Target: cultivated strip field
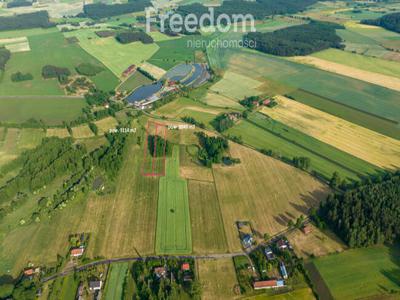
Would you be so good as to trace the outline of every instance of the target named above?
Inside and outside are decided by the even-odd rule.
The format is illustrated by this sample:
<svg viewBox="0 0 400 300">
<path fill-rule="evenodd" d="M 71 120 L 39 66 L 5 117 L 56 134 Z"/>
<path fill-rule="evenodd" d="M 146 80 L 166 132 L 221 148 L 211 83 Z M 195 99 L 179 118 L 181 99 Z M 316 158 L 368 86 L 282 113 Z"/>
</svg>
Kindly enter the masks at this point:
<svg viewBox="0 0 400 300">
<path fill-rule="evenodd" d="M 158 79 L 162 78 L 165 74 L 166 72 L 165 70 L 158 67 L 147 62 L 145 62 L 140 65 L 140 68 L 152 75 L 154 78 Z"/>
<path fill-rule="evenodd" d="M 380 134 L 338 118 L 282 96 L 276 97 L 279 104 L 273 109 L 263 108 L 262 112 L 277 120 L 303 132 L 313 137 L 377 166 L 384 168 L 392 168 L 400 166 L 400 141 Z"/>
<path fill-rule="evenodd" d="M 3 46 L 7 49 L 12 53 L 30 51 L 29 40 L 25 37 L 15 37 L 17 38 L 12 38 L 0 39 L 0 47 Z"/>
<path fill-rule="evenodd" d="M 179 177 L 179 146 L 174 145 L 172 153 L 172 157 L 168 157 L 166 163 L 166 176 L 160 178 L 159 182 L 159 195 L 158 204 L 156 240 L 156 254 L 186 254 L 192 252 L 192 244 L 190 218 L 187 184 L 185 180 Z"/>
<path fill-rule="evenodd" d="M 223 299 L 235 299 L 234 286 L 237 284 L 236 275 L 232 259 L 227 257 L 226 259 L 210 260 L 209 259 L 196 261 L 198 264 L 199 278 L 202 285 L 202 299 L 206 300 Z"/>
<path fill-rule="evenodd" d="M 113 117 L 110 116 L 110 117 L 105 118 L 95 122 L 93 123 L 97 126 L 99 135 L 106 133 L 108 133 L 110 129 L 115 129 L 118 124 L 117 120 Z"/>
<path fill-rule="evenodd" d="M 190 208 L 190 213 L 192 229 L 193 251 L 200 254 L 213 253 L 222 253 L 228 250 L 226 241 L 225 232 L 214 183 L 189 180 L 188 185 Z"/>
<path fill-rule="evenodd" d="M 72 130 L 72 135 L 73 137 L 78 139 L 83 138 L 89 138 L 94 136 L 94 134 L 88 125 L 79 125 L 81 126 L 73 127 Z"/>
<path fill-rule="evenodd" d="M 55 136 L 61 138 L 69 137 L 70 135 L 67 129 L 68 128 L 48 128 L 46 131 L 46 137 L 50 137 Z"/>
<path fill-rule="evenodd" d="M 251 220 L 254 229 L 262 233 L 266 232 L 272 235 L 277 233 L 286 228 L 289 220 L 297 218 L 301 214 L 306 215 L 310 207 L 317 205 L 320 200 L 324 199 L 329 191 L 327 187 L 307 174 L 284 163 L 242 146 L 231 143 L 231 148 L 230 152 L 232 156 L 241 160 L 240 164 L 229 167 L 218 165 L 213 166 L 216 187 L 226 231 L 229 249 L 231 251 L 237 251 L 241 249 L 240 241 L 235 222 L 242 220 Z"/>
<path fill-rule="evenodd" d="M 400 78 L 397 78 L 381 74 L 359 69 L 341 64 L 322 59 L 315 57 L 309 56 L 304 57 L 293 57 L 292 59 L 298 62 L 311 65 L 323 70 L 354 78 L 360 80 L 364 81 L 394 90 L 400 91 Z"/>
<path fill-rule="evenodd" d="M 110 265 L 110 268 L 106 282 L 105 290 L 105 300 L 123 299 L 124 287 L 125 277 L 126 277 L 129 265 L 128 263 L 119 263 Z"/>
</svg>

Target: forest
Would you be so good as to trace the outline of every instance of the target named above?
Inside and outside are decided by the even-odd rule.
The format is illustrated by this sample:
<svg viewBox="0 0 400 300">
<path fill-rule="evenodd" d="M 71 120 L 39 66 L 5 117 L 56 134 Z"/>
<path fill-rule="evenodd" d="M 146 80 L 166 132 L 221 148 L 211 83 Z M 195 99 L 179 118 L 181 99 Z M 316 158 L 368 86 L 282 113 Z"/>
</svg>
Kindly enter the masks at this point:
<svg viewBox="0 0 400 300">
<path fill-rule="evenodd" d="M 228 142 L 225 138 L 219 137 L 210 137 L 202 132 L 197 133 L 201 147 L 201 148 L 198 152 L 198 157 L 201 162 L 205 165 L 209 167 L 214 163 L 220 163 L 222 160 L 224 152 L 228 149 Z"/>
<path fill-rule="evenodd" d="M 303 56 L 329 48 L 334 48 L 343 49 L 344 46 L 340 37 L 336 33 L 334 30 L 344 28 L 340 25 L 330 23 L 313 21 L 308 24 L 300 25 L 278 30 L 273 32 L 264 33 L 258 32 L 250 32 L 244 37 L 244 41 L 249 45 L 253 45 L 256 50 L 267 53 L 280 56 Z"/>
<path fill-rule="evenodd" d="M 46 28 L 54 26 L 54 23 L 50 22 L 48 12 L 46 11 L 38 11 L 38 12 L 23 14 L 11 16 L 0 17 L 0 31 L 10 30 L 25 29 L 41 27 L 42 28 Z"/>
<path fill-rule="evenodd" d="M 15 0 L 7 3 L 7 8 L 21 7 L 28 6 L 32 6 L 32 2 L 23 0 Z"/>
<path fill-rule="evenodd" d="M 379 26 L 384 28 L 388 30 L 400 33 L 400 13 L 392 13 L 383 16 L 377 19 L 366 19 L 361 21 L 361 23 L 369 25 Z"/>
<path fill-rule="evenodd" d="M 140 11 L 144 11 L 146 7 L 152 6 L 151 5 L 150 1 L 146 0 L 134 0 L 127 3 L 109 5 L 102 3 L 97 3 L 84 5 L 84 11 L 83 15 L 90 18 L 95 19 L 99 19 L 119 15 Z"/>
<path fill-rule="evenodd" d="M 3 47 L 0 47 L 0 70 L 4 70 L 7 62 L 10 58 L 11 56 L 11 52 L 7 49 Z"/>
<path fill-rule="evenodd" d="M 228 1 L 224 1 L 221 6 L 215 8 L 215 18 L 224 13 L 229 15 L 238 14 L 252 14 L 255 19 L 262 19 L 267 16 L 279 14 L 289 14 L 298 12 L 304 10 L 308 6 L 318 2 L 315 0 L 259 0 L 254 1 L 236 0 L 230 0 Z M 195 3 L 178 7 L 178 12 L 185 15 L 193 13 L 199 17 L 201 15 L 208 12 L 208 8 L 200 4 Z"/>
<path fill-rule="evenodd" d="M 392 174 L 389 173 L 371 180 L 356 188 L 351 188 L 342 193 L 336 193 L 329 196 L 325 202 L 321 203 L 317 216 L 314 216 L 320 224 L 322 219 L 351 247 L 364 247 L 385 242 L 388 243 L 394 243 L 400 236 L 400 172 Z"/>
<path fill-rule="evenodd" d="M 122 44 L 126 44 L 134 42 L 140 41 L 144 44 L 149 44 L 153 43 L 153 38 L 144 32 L 140 31 L 130 31 L 126 32 L 123 32 L 119 33 L 116 37 L 117 41 L 121 43 Z"/>
</svg>

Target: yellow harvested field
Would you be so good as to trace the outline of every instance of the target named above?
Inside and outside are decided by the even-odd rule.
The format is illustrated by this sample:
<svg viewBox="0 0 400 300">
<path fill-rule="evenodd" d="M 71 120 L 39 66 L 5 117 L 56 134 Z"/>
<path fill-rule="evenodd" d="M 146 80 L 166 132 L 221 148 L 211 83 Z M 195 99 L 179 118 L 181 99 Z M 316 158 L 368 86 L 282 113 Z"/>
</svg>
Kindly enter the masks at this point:
<svg viewBox="0 0 400 300">
<path fill-rule="evenodd" d="M 254 150 L 230 142 L 230 156 L 241 159 L 241 163 L 234 166 L 213 165 L 213 172 L 228 242 L 229 251 L 239 251 L 241 247 L 237 229 L 235 225 L 237 221 L 251 221 L 255 230 L 261 233 L 275 234 L 287 228 L 288 220 L 294 220 L 301 215 L 306 215 L 311 207 L 316 206 L 330 191 L 328 187 L 304 172 L 280 161 L 264 155 Z"/>
<path fill-rule="evenodd" d="M 202 300 L 227 299 L 233 299 L 240 298 L 234 294 L 234 288 L 237 283 L 235 269 L 231 258 L 224 258 L 222 259 L 213 260 L 209 259 L 200 259 L 197 261 L 198 265 L 199 278 L 202 286 Z"/>
<path fill-rule="evenodd" d="M 214 93 L 220 94 L 229 98 L 240 100 L 247 96 L 259 95 L 262 92 L 258 90 L 263 84 L 263 82 L 241 74 L 238 72 L 226 71 L 222 79 L 212 86 L 211 89 Z"/>
<path fill-rule="evenodd" d="M 70 135 L 67 129 L 65 128 L 48 128 L 46 131 L 46 137 L 53 137 L 53 136 L 61 138 L 70 137 Z"/>
<path fill-rule="evenodd" d="M 8 128 L 3 141 L 4 142 L 0 142 L 0 166 L 9 162 L 14 159 L 18 157 L 17 148 L 18 143 L 20 136 L 20 129 L 14 128 Z"/>
<path fill-rule="evenodd" d="M 282 96 L 277 96 L 276 98 L 278 105 L 272 109 L 267 108 L 263 108 L 262 112 L 270 117 L 328 144 L 377 166 L 390 169 L 400 167 L 400 141 L 383 135 L 331 115 L 298 102 L 292 100 Z"/>
<path fill-rule="evenodd" d="M 11 52 L 14 53 L 27 51 L 31 51 L 27 37 L 18 37 L 16 38 L 10 38 L 0 39 L 0 46 L 3 46 Z"/>
<path fill-rule="evenodd" d="M 94 122 L 98 129 L 98 134 L 103 134 L 109 132 L 110 129 L 116 128 L 118 124 L 117 120 L 113 117 L 108 117 L 95 122 Z"/>
<path fill-rule="evenodd" d="M 313 225 L 309 224 L 308 226 L 312 227 L 312 232 L 305 234 L 300 230 L 296 229 L 288 234 L 286 235 L 288 239 L 292 245 L 297 255 L 304 258 L 309 258 L 313 256 L 317 257 L 327 255 L 332 253 L 341 252 L 348 247 L 331 233 L 327 232 L 327 233 L 321 231 Z"/>
<path fill-rule="evenodd" d="M 290 58 L 298 62 L 305 64 L 311 65 L 320 69 L 353 78 L 367 82 L 385 87 L 393 90 L 400 91 L 400 79 L 395 77 L 389 76 L 382 74 L 372 72 L 352 67 L 337 63 L 311 56 L 304 57 L 296 57 Z"/>
<path fill-rule="evenodd" d="M 82 126 L 73 127 L 72 129 L 72 133 L 73 137 L 78 139 L 81 138 L 86 138 L 93 137 L 94 135 L 94 134 L 91 130 L 88 125 L 80 125 Z"/>
<path fill-rule="evenodd" d="M 165 75 L 166 71 L 154 65 L 147 62 L 145 62 L 140 65 L 140 68 L 152 75 L 154 78 L 159 79 Z"/>
</svg>

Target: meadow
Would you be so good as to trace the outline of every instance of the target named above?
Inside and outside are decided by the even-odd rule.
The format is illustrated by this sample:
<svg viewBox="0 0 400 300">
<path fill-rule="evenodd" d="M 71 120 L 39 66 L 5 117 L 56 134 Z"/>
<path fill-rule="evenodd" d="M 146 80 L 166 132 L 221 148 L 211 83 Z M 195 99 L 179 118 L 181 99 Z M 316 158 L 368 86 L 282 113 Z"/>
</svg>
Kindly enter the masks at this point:
<svg viewBox="0 0 400 300">
<path fill-rule="evenodd" d="M 43 65 L 52 65 L 69 68 L 72 74 L 76 74 L 75 67 L 84 62 L 102 67 L 104 70 L 98 74 L 90 78 L 101 90 L 112 90 L 118 83 L 118 78 L 111 73 L 102 63 L 87 53 L 77 44 L 67 42 L 64 37 L 60 32 L 53 32 L 40 35 L 33 35 L 28 37 L 31 51 L 12 54 L 11 58 L 7 64 L 6 69 L 0 80 L 0 95 L 63 95 L 64 93 L 60 87 L 56 79 L 43 79 L 41 74 Z M 32 81 L 12 82 L 10 76 L 15 72 L 30 73 L 34 76 Z"/>
<path fill-rule="evenodd" d="M 287 90 L 300 88 L 306 91 L 332 100 L 363 111 L 372 114 L 395 121 L 399 121 L 400 109 L 396 103 L 400 93 L 378 86 L 354 79 L 293 62 L 280 58 L 248 50 L 239 50 L 232 52 L 236 55 L 231 55 L 228 66 L 228 71 L 232 71 L 257 80 L 261 80 L 266 79 L 266 89 L 270 94 L 274 91 L 267 87 L 270 79 L 288 87 Z M 241 84 L 239 81 L 234 84 Z M 243 96 L 238 93 L 238 97 Z M 377 98 L 379 102 L 377 105 Z"/>
<path fill-rule="evenodd" d="M 187 182 L 179 176 L 179 146 L 173 145 L 172 157 L 167 157 L 166 162 L 166 176 L 160 178 L 159 183 L 159 195 L 157 213 L 156 250 L 156 254 L 183 254 L 192 252 L 192 242 L 190 218 L 188 195 Z"/>
<path fill-rule="evenodd" d="M 310 158 L 310 170 L 314 172 L 318 175 L 329 180 L 334 172 L 338 172 L 342 178 L 349 180 L 358 180 L 362 174 L 373 173 L 375 169 L 367 163 L 334 148 L 302 133 L 276 121 L 268 120 L 264 117 L 257 114 L 256 117 L 252 116 L 249 121 L 242 121 L 227 131 L 228 134 L 242 137 L 243 142 L 258 150 L 273 150 L 277 155 L 290 160 L 294 157 L 302 156 Z M 316 148 L 321 151 L 315 151 Z"/>
<path fill-rule="evenodd" d="M 21 123 L 33 118 L 37 120 L 42 120 L 49 125 L 59 125 L 64 121 L 68 122 L 76 119 L 82 114 L 82 110 L 86 105 L 84 99 L 79 97 L 47 96 L 49 97 L 42 96 L 20 97 L 6 97 L 0 96 L 0 122 L 9 123 Z"/>
<path fill-rule="evenodd" d="M 124 156 L 125 160 L 119 176 L 116 181 L 115 192 L 102 196 L 92 194 L 84 201 L 77 199 L 68 203 L 62 210 L 58 211 L 51 218 L 44 218 L 38 223 L 32 223 L 22 226 L 18 225 L 20 220 L 28 218 L 36 207 L 37 200 L 41 197 L 51 196 L 53 191 L 63 185 L 63 178 L 40 193 L 32 196 L 32 201 L 28 201 L 9 215 L 0 221 L 0 273 L 9 273 L 15 276 L 29 262 L 39 265 L 48 265 L 56 262 L 57 254 L 66 255 L 69 248 L 68 236 L 75 233 L 84 232 L 90 233 L 90 241 L 86 253 L 87 257 L 121 257 L 154 254 L 158 189 L 158 179 L 141 176 L 140 171 L 143 155 L 143 149 L 136 144 L 136 137 L 142 133 L 138 131 L 138 133 L 130 135 Z"/>
<path fill-rule="evenodd" d="M 399 271 L 400 261 L 399 259 L 400 251 L 398 247 L 376 246 L 367 248 L 353 249 L 338 254 L 334 254 L 313 260 L 314 263 L 333 296 L 336 299 L 354 299 L 365 298 L 374 296 L 378 297 L 387 294 L 391 291 L 400 291 Z"/>
<path fill-rule="evenodd" d="M 380 134 L 356 125 L 305 105 L 282 96 L 276 96 L 278 105 L 272 109 L 264 108 L 261 111 L 274 119 L 296 129 L 321 141 L 343 151 L 379 167 L 388 169 L 395 168 L 400 166 L 400 141 Z"/>
<path fill-rule="evenodd" d="M 113 117 L 106 117 L 106 118 L 99 120 L 93 123 L 97 126 L 98 130 L 98 134 L 101 135 L 109 132 L 110 129 L 113 129 L 117 127 L 118 123 L 118 121 Z"/>
<path fill-rule="evenodd" d="M 118 79 L 128 67 L 133 64 L 138 65 L 151 57 L 158 49 L 157 43 L 147 44 L 147 45 L 140 42 L 136 42 L 127 44 L 120 44 L 114 37 L 100 38 L 95 34 L 95 30 L 89 29 L 83 29 L 81 30 L 64 33 L 65 37 L 70 37 L 74 36 L 78 38 L 80 46 L 88 53 L 100 61 L 113 72 Z"/>
<path fill-rule="evenodd" d="M 122 299 L 123 295 L 123 291 L 125 279 L 126 278 L 129 265 L 128 263 L 119 263 L 115 264 L 111 264 L 108 272 L 107 279 L 104 292 L 104 296 L 106 300 Z"/>
<path fill-rule="evenodd" d="M 151 57 L 148 61 L 150 63 L 165 70 L 169 70 L 176 65 L 190 61 L 194 61 L 194 54 L 196 50 L 200 50 L 204 48 L 198 48 L 189 46 L 190 41 L 194 42 L 199 41 L 199 42 L 208 40 L 207 37 L 195 36 L 188 36 L 177 39 L 168 40 L 157 42 L 159 49 Z"/>
<path fill-rule="evenodd" d="M 94 136 L 94 134 L 87 124 L 83 124 L 72 128 L 72 136 L 76 139 L 89 138 Z"/>
<path fill-rule="evenodd" d="M 124 92 L 124 91 L 128 92 L 132 91 L 138 87 L 147 84 L 151 83 L 152 81 L 141 73 L 137 71 L 134 73 L 128 78 L 124 81 L 118 86 L 117 91 Z"/>
<path fill-rule="evenodd" d="M 213 170 L 217 192 L 226 232 L 229 251 L 239 251 L 241 246 L 235 222 L 240 221 L 251 221 L 253 228 L 262 234 L 267 233 L 271 235 L 275 234 L 286 228 L 289 220 L 294 220 L 300 215 L 307 215 L 310 208 L 317 205 L 320 200 L 324 199 L 329 191 L 327 187 L 307 174 L 284 163 L 242 146 L 230 142 L 230 155 L 235 158 L 239 158 L 242 163 L 232 166 L 213 165 Z"/>
<path fill-rule="evenodd" d="M 205 182 L 194 180 L 189 180 L 188 183 L 189 198 L 192 233 L 193 249 L 194 253 L 204 254 L 211 253 L 220 253 L 227 252 L 228 250 L 222 217 L 215 188 L 214 183 L 210 182 Z"/>
<path fill-rule="evenodd" d="M 221 299 L 232 299 L 236 298 L 234 292 L 234 287 L 237 283 L 235 269 L 231 258 L 223 258 L 225 259 L 212 260 L 208 259 L 198 260 L 197 262 L 198 266 L 199 278 L 202 285 L 203 292 L 202 295 L 202 299 L 206 300 Z"/>
</svg>

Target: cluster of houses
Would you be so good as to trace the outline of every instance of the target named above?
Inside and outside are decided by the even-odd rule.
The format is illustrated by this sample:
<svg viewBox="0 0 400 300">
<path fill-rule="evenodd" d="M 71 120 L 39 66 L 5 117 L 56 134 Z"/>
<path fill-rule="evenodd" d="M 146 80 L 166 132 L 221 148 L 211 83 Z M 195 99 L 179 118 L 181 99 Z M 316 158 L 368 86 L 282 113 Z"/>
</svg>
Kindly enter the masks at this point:
<svg viewBox="0 0 400 300">
<path fill-rule="evenodd" d="M 256 281 L 253 283 L 253 287 L 255 290 L 266 289 L 280 288 L 285 287 L 285 280 L 288 279 L 288 273 L 284 262 L 280 260 L 279 265 L 279 271 L 282 278 L 275 279 Z M 287 239 L 279 238 L 275 243 L 276 248 L 282 251 L 287 250 L 292 250 L 292 247 Z M 275 260 L 276 256 L 270 246 L 267 246 L 264 250 L 265 257 L 270 261 Z"/>
</svg>

